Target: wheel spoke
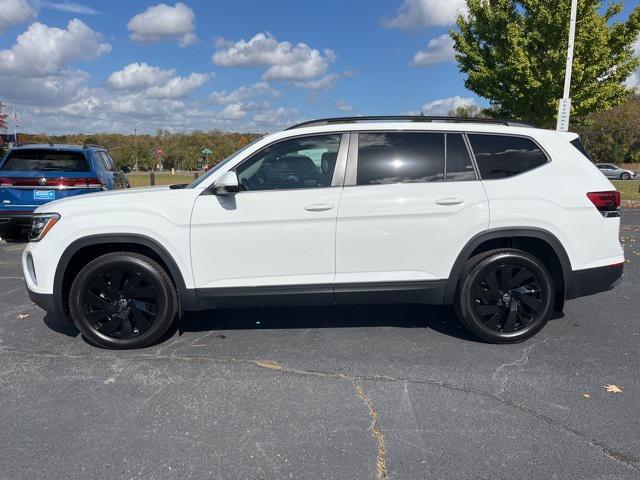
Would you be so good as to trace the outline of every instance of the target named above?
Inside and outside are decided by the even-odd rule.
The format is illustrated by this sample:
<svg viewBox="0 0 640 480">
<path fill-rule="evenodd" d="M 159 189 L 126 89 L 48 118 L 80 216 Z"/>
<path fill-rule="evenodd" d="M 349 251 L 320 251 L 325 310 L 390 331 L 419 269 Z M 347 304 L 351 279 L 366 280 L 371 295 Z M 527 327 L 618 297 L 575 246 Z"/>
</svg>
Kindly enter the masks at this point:
<svg viewBox="0 0 640 480">
<path fill-rule="evenodd" d="M 135 299 L 155 299 L 157 296 L 156 289 L 152 286 L 146 286 L 144 287 L 139 287 L 129 291 L 128 296 Z"/>
<path fill-rule="evenodd" d="M 100 309 L 85 313 L 85 315 L 89 321 L 93 324 L 98 323 L 96 322 L 102 321 L 108 318 L 108 315 L 106 311 Z"/>
<path fill-rule="evenodd" d="M 139 274 L 135 273 L 134 274 L 129 276 L 125 282 L 123 286 L 123 293 L 127 295 L 130 294 L 131 291 L 139 286 L 143 277 Z"/>
<path fill-rule="evenodd" d="M 514 302 L 508 314 L 504 324 L 502 328 L 503 332 L 511 332 L 515 330 L 516 323 L 518 319 L 518 313 L 517 306 Z"/>
<path fill-rule="evenodd" d="M 494 314 L 498 312 L 500 308 L 498 305 L 483 305 L 481 304 L 476 306 L 476 309 L 478 313 L 482 316 L 488 315 L 490 314 Z"/>
<path fill-rule="evenodd" d="M 513 277 L 511 279 L 509 284 L 509 288 L 515 288 L 520 286 L 528 280 L 533 278 L 533 274 L 523 266 L 520 271 Z"/>
<path fill-rule="evenodd" d="M 136 326 L 141 333 L 147 330 L 150 326 L 150 322 L 140 310 L 134 304 L 131 309 L 134 321 Z"/>
<path fill-rule="evenodd" d="M 110 293 L 113 299 L 121 292 L 122 279 L 123 280 L 124 271 L 119 269 L 111 271 L 110 284 Z"/>
<path fill-rule="evenodd" d="M 500 325 L 503 315 L 501 312 L 497 312 L 491 317 L 487 320 L 486 325 L 489 328 L 493 330 L 498 330 L 500 326 Z"/>
<path fill-rule="evenodd" d="M 501 272 L 500 279 L 500 285 L 502 291 L 507 290 L 511 280 L 513 270 L 513 266 L 509 265 L 506 265 L 501 269 L 500 274 Z"/>
<path fill-rule="evenodd" d="M 122 338 L 126 338 L 131 336 L 133 333 L 131 322 L 128 318 L 125 318 L 122 323 L 121 330 Z"/>
<path fill-rule="evenodd" d="M 106 312 L 112 313 L 116 310 L 111 303 L 101 297 L 98 296 L 91 292 L 87 292 L 86 297 L 86 302 L 90 305 Z"/>
<path fill-rule="evenodd" d="M 524 292 L 514 291 L 514 296 L 523 303 L 529 308 L 533 311 L 537 313 L 541 309 L 542 305 L 542 301 L 532 296 L 531 293 Z"/>
<path fill-rule="evenodd" d="M 115 315 L 105 324 L 96 329 L 101 333 L 106 335 L 110 335 L 117 331 L 123 323 L 123 319 L 119 316 Z"/>
<path fill-rule="evenodd" d="M 499 294 L 499 288 L 497 280 L 497 272 L 494 270 L 489 273 L 489 274 L 486 278 L 486 282 L 490 290 L 490 293 L 496 297 L 497 298 Z"/>
<path fill-rule="evenodd" d="M 91 283 L 91 287 L 95 288 L 98 292 L 102 294 L 106 297 L 110 297 L 110 286 L 105 280 L 102 275 L 97 275 L 93 282 Z"/>
</svg>

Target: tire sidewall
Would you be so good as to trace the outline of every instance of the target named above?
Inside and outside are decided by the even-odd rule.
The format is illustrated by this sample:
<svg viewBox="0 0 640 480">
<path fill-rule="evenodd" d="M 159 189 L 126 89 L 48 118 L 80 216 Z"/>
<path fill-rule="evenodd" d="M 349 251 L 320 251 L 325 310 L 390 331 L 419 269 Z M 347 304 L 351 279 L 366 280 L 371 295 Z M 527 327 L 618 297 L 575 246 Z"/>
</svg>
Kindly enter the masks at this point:
<svg viewBox="0 0 640 480">
<path fill-rule="evenodd" d="M 70 290 L 69 305 L 71 316 L 76 326 L 91 343 L 105 348 L 120 349 L 135 348 L 151 344 L 160 339 L 171 325 L 175 312 L 175 305 L 173 305 L 172 285 L 168 285 L 166 280 L 158 269 L 149 262 L 140 257 L 123 254 L 118 256 L 106 255 L 93 260 L 81 270 L 74 281 Z M 137 271 L 144 274 L 146 279 L 153 282 L 153 286 L 157 288 L 160 294 L 158 302 L 158 312 L 156 320 L 146 332 L 139 336 L 123 340 L 109 337 L 98 332 L 93 328 L 83 313 L 83 297 L 89 285 L 89 281 L 98 273 L 108 268 L 106 267 Z"/>
<path fill-rule="evenodd" d="M 547 268 L 533 257 L 523 253 L 515 252 L 501 252 L 483 259 L 470 271 L 468 276 L 463 280 L 459 302 L 460 314 L 464 316 L 467 326 L 478 336 L 488 341 L 496 343 L 515 343 L 529 338 L 543 328 L 552 312 L 555 298 L 555 288 L 552 277 Z M 488 270 L 497 268 L 504 264 L 525 266 L 535 274 L 545 292 L 545 304 L 537 319 L 525 328 L 516 332 L 506 334 L 494 331 L 485 326 L 476 313 L 474 307 L 474 291 L 477 280 L 482 277 Z"/>
</svg>

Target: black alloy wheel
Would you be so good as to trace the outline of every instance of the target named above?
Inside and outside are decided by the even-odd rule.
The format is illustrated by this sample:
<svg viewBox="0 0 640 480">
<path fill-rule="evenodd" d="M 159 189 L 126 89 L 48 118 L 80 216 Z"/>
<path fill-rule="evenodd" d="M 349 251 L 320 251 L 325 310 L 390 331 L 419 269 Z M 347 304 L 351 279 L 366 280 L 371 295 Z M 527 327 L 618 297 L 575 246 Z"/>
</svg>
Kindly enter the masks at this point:
<svg viewBox="0 0 640 480">
<path fill-rule="evenodd" d="M 115 252 L 98 257 L 82 269 L 72 284 L 69 300 L 71 315 L 74 321 L 83 334 L 93 343 L 109 348 L 134 348 L 148 345 L 158 340 L 168 329 L 176 315 L 177 301 L 175 289 L 170 278 L 161 266 L 153 260 L 142 255 L 126 252 Z"/>
<path fill-rule="evenodd" d="M 546 323 L 552 312 L 555 296 L 555 290 L 552 276 L 540 260 L 522 251 L 510 249 L 499 249 L 479 255 L 470 259 L 463 275 L 456 305 L 457 311 L 463 323 L 476 335 L 488 341 L 498 343 L 518 342 L 530 337 L 539 331 Z"/>
</svg>

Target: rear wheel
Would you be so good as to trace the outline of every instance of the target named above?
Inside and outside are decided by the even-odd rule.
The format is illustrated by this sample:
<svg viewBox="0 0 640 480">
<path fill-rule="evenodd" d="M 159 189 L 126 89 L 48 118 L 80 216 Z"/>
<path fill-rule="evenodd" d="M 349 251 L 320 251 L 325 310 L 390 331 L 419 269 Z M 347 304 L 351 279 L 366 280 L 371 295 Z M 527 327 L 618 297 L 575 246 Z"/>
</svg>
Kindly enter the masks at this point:
<svg viewBox="0 0 640 480">
<path fill-rule="evenodd" d="M 166 333 L 177 314 L 178 305 L 175 287 L 165 270 L 155 261 L 145 256 L 129 252 L 114 252 L 99 257 L 91 261 L 79 272 L 70 289 L 69 303 L 71 316 L 78 327 L 88 340 L 102 347 L 119 349 L 143 347 L 154 343 Z"/>
<path fill-rule="evenodd" d="M 625 172 L 621 174 L 620 178 L 623 180 L 629 180 L 630 178 L 630 174 L 627 172 Z"/>
<path fill-rule="evenodd" d="M 477 255 L 468 261 L 463 274 L 456 301 L 456 310 L 463 324 L 478 337 L 493 343 L 510 343 L 522 341 L 534 335 L 545 325 L 552 313 L 555 296 L 555 290 L 552 276 L 539 259 L 522 251 L 513 249 L 499 249 Z"/>
</svg>

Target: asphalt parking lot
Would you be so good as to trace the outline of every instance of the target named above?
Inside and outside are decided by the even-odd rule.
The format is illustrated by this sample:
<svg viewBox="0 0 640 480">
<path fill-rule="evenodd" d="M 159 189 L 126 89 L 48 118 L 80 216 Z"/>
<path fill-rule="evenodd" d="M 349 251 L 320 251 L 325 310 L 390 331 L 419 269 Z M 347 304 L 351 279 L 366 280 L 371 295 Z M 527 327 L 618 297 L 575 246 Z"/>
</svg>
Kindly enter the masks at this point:
<svg viewBox="0 0 640 480">
<path fill-rule="evenodd" d="M 388 479 L 521 478 L 559 479 L 576 478 L 619 479 L 640 477 L 640 210 L 623 211 L 622 237 L 628 259 L 623 282 L 616 290 L 567 303 L 564 317 L 550 322 L 538 336 L 520 345 L 488 345 L 469 338 L 446 307 L 389 306 L 257 309 L 218 311 L 185 316 L 169 340 L 144 350 L 119 352 L 96 349 L 85 342 L 74 329 L 29 303 L 18 260 L 24 244 L 0 242 L 0 479 L 62 478 L 231 479 L 291 478 Z M 607 392 L 605 385 L 616 385 L 622 393 Z"/>
</svg>

